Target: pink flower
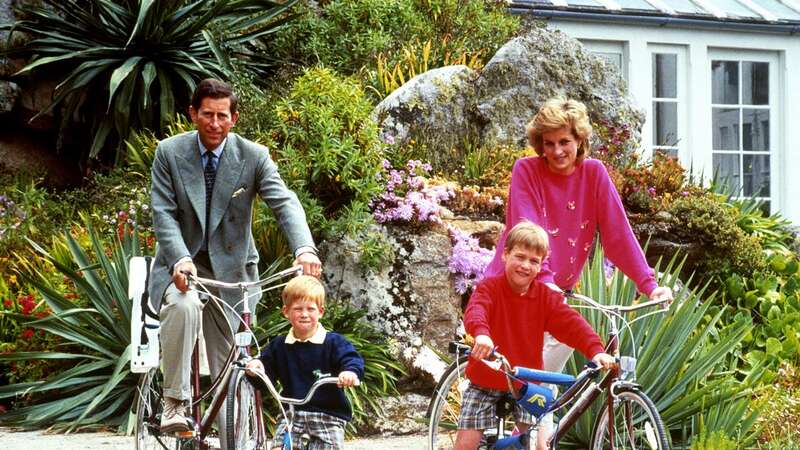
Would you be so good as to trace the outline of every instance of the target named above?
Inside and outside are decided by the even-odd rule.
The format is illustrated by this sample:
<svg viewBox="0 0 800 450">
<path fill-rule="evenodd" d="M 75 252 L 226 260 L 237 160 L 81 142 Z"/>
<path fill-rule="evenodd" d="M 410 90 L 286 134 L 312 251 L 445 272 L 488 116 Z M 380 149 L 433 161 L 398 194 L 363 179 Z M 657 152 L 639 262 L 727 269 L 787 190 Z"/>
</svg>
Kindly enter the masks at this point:
<svg viewBox="0 0 800 450">
<path fill-rule="evenodd" d="M 656 196 L 656 189 L 653 187 L 649 187 L 647 191 L 652 196 Z"/>
</svg>

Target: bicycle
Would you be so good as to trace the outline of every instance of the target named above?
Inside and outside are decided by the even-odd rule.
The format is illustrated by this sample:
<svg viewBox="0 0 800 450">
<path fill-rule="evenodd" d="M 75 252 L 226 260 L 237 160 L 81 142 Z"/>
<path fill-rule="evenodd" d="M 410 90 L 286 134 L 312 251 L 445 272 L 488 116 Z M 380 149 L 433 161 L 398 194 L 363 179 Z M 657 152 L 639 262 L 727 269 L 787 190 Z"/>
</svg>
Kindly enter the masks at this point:
<svg viewBox="0 0 800 450">
<path fill-rule="evenodd" d="M 312 384 L 306 396 L 302 399 L 284 397 L 279 394 L 270 380 L 264 373 L 256 371 L 248 371 L 249 375 L 257 377 L 260 381 L 260 389 L 268 391 L 278 403 L 285 421 L 283 439 L 281 446 L 281 450 L 292 450 L 293 446 L 291 432 L 293 429 L 295 413 L 295 406 L 301 406 L 310 402 L 318 388 L 326 384 L 338 384 L 338 377 L 328 376 L 324 376 Z M 305 449 L 308 447 L 310 436 L 304 432 L 301 439 L 303 440 L 299 448 Z M 283 408 L 284 403 L 290 407 L 288 412 Z M 356 381 L 355 386 L 359 386 L 360 382 Z M 280 433 L 276 432 L 276 435 Z"/>
<path fill-rule="evenodd" d="M 299 267 L 293 267 L 274 274 L 266 278 L 252 282 L 228 283 L 192 276 L 190 280 L 194 289 L 202 290 L 210 299 L 206 305 L 215 304 L 234 309 L 211 294 L 208 288 L 227 289 L 238 289 L 242 295 L 242 309 L 239 331 L 234 334 L 234 344 L 231 348 L 225 367 L 205 391 L 201 391 L 200 376 L 200 359 L 197 341 L 193 350 L 191 377 L 192 397 L 190 405 L 191 430 L 183 433 L 161 433 L 160 427 L 163 404 L 162 388 L 163 378 L 157 363 L 132 365 L 132 369 L 141 372 L 146 369 L 141 377 L 136 405 L 135 441 L 137 450 L 205 450 L 211 448 L 210 435 L 213 423 L 225 404 L 226 430 L 226 443 L 229 450 L 267 448 L 266 430 L 261 409 L 261 395 L 245 372 L 245 365 L 250 359 L 250 347 L 254 341 L 251 326 L 251 313 L 248 300 L 248 290 L 257 288 L 265 291 L 281 287 L 285 284 L 274 284 L 277 280 L 297 273 L 303 269 Z M 147 346 L 154 336 L 157 343 L 157 325 L 143 321 L 145 316 L 157 319 L 157 314 L 145 305 L 147 293 L 145 289 L 141 294 L 142 337 L 150 336 L 143 346 L 140 339 L 134 339 L 134 347 Z M 149 273 L 148 264 L 131 260 L 131 273 L 138 271 L 138 278 L 142 278 L 141 272 Z M 152 349 L 147 347 L 148 359 L 152 361 Z M 210 398 L 210 404 L 203 410 L 202 403 Z M 227 382 L 225 389 L 219 387 Z M 140 304 L 135 302 L 134 309 Z M 141 350 L 134 348 L 134 352 Z"/>
<path fill-rule="evenodd" d="M 558 442 L 601 395 L 605 394 L 601 413 L 594 421 L 590 450 L 623 450 L 630 449 L 669 450 L 669 441 L 657 408 L 636 383 L 636 364 L 635 345 L 632 356 L 622 356 L 619 351 L 621 334 L 617 320 L 632 334 L 631 324 L 651 315 L 662 313 L 664 309 L 646 313 L 629 321 L 624 315 L 636 311 L 665 303 L 659 299 L 629 306 L 601 305 L 589 297 L 569 292 L 565 297 L 585 303 L 574 307 L 586 307 L 600 311 L 608 319 L 610 328 L 606 351 L 618 360 L 617 368 L 604 372 L 590 361 L 577 376 L 513 366 L 497 351 L 492 361 L 485 361 L 493 368 L 505 374 L 511 394 L 499 403 L 497 428 L 485 432 L 481 448 L 491 449 L 526 448 L 532 440 L 530 434 L 539 423 L 532 424 L 527 432 L 517 434 L 512 420 L 507 420 L 506 415 L 512 411 L 513 404 L 521 401 L 535 404 L 537 422 L 547 414 L 566 410 L 555 423 L 554 433 L 548 447 L 554 449 Z M 428 408 L 428 449 L 433 450 L 451 449 L 454 445 L 462 395 L 469 383 L 464 374 L 470 346 L 453 342 L 449 350 L 457 356 L 440 378 Z M 534 384 L 542 382 L 566 387 L 564 393 L 554 399 L 551 390 Z M 523 383 L 523 389 L 517 389 L 513 383 Z"/>
</svg>

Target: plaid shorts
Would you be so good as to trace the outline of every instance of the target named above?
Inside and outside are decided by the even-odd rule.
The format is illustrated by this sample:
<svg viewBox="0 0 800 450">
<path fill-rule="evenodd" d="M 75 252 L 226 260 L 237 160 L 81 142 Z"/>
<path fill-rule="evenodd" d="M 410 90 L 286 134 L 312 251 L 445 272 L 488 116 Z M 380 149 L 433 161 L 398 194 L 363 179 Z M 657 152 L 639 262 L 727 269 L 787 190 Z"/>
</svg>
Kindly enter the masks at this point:
<svg viewBox="0 0 800 450">
<path fill-rule="evenodd" d="M 502 391 L 483 388 L 470 383 L 468 387 L 464 392 L 462 396 L 461 410 L 459 418 L 458 429 L 475 429 L 482 430 L 494 428 L 498 425 L 498 419 L 496 415 L 496 410 L 497 402 L 503 397 L 510 394 L 506 391 Z M 516 422 L 526 424 L 532 424 L 536 422 L 533 416 L 514 402 L 514 417 Z"/>
<path fill-rule="evenodd" d="M 346 424 L 346 420 L 325 413 L 306 411 L 295 411 L 291 437 L 292 441 L 292 450 L 302 450 L 302 434 L 308 434 L 309 438 L 307 450 L 344 450 L 344 428 Z M 277 428 L 272 447 L 282 448 L 286 427 L 285 420 L 280 422 Z"/>
</svg>

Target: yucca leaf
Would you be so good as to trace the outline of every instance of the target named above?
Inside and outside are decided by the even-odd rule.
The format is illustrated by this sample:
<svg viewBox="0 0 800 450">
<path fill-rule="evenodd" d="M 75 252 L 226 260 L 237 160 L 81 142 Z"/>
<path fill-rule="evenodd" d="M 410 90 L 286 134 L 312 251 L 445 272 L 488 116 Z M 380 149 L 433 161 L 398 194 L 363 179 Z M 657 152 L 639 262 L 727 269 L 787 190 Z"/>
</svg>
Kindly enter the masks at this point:
<svg viewBox="0 0 800 450">
<path fill-rule="evenodd" d="M 109 90 L 107 111 L 108 109 L 109 111 L 115 94 L 119 86 L 136 68 L 142 58 L 141 56 L 135 56 L 126 59 L 120 66 L 113 71 L 109 83 Z"/>
</svg>

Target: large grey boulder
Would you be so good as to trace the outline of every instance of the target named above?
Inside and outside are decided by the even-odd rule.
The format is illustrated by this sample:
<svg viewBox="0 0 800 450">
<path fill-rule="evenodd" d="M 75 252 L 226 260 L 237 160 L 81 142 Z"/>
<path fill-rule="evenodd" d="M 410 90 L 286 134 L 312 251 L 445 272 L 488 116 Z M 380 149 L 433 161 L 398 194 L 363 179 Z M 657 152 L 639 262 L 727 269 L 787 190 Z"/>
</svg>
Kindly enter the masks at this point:
<svg viewBox="0 0 800 450">
<path fill-rule="evenodd" d="M 462 144 L 465 138 L 475 131 L 468 121 L 466 109 L 469 105 L 470 87 L 476 75 L 475 71 L 464 65 L 455 65 L 430 70 L 414 77 L 393 92 L 377 105 L 372 114 L 373 119 L 381 125 L 381 136 L 384 142 L 392 144 L 410 144 L 435 148 L 449 148 Z"/>
<path fill-rule="evenodd" d="M 375 108 L 375 117 L 385 136 L 395 137 L 403 143 L 414 140 L 428 146 L 428 154 L 437 155 L 450 154 L 453 147 L 468 143 L 474 147 L 494 148 L 501 145 L 517 147 L 525 145 L 525 127 L 545 100 L 557 95 L 575 98 L 585 103 L 594 123 L 627 124 L 635 142 L 645 117 L 628 94 L 624 81 L 615 69 L 584 49 L 578 41 L 561 32 L 534 24 L 527 33 L 512 40 L 500 48 L 476 76 L 457 66 L 441 68 L 421 74 L 399 88 Z M 463 74 L 454 82 L 447 82 L 444 89 L 439 88 L 443 81 L 452 79 L 439 74 Z M 443 91 L 448 95 L 421 95 L 417 93 Z"/>
</svg>

